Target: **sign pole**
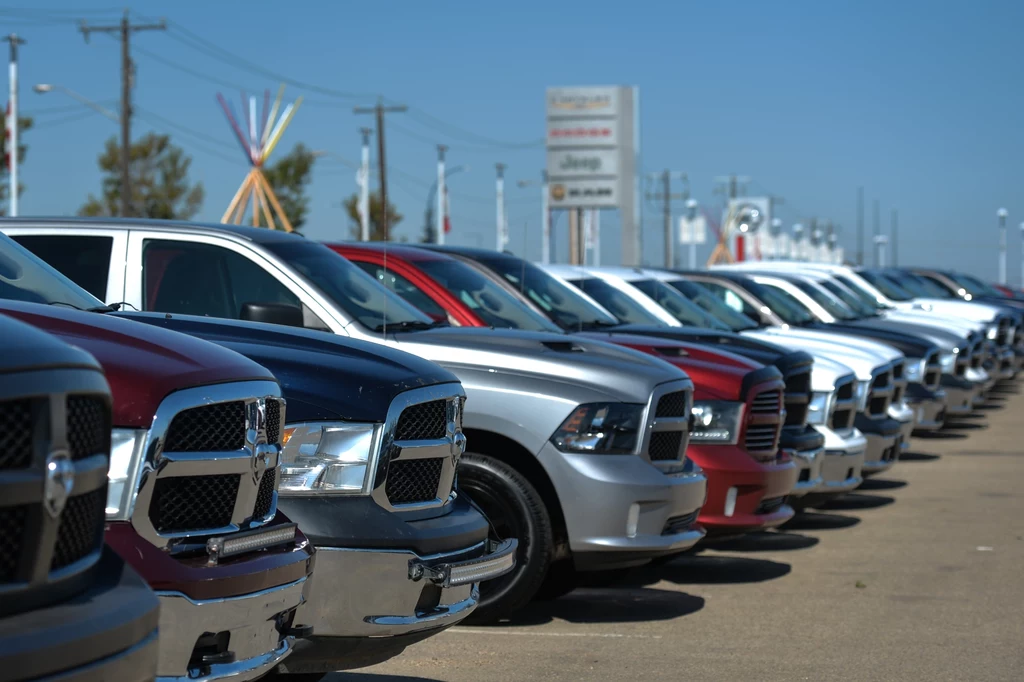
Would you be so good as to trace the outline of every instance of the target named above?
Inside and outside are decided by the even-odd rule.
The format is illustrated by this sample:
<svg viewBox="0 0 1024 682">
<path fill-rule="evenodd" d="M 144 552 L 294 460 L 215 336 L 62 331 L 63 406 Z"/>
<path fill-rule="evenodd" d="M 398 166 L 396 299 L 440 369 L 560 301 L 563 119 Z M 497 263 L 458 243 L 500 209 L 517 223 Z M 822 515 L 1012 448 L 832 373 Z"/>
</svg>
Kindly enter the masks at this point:
<svg viewBox="0 0 1024 682">
<path fill-rule="evenodd" d="M 542 263 L 546 265 L 550 263 L 551 239 L 551 214 L 547 171 L 542 171 L 541 195 L 542 227 Z"/>
</svg>

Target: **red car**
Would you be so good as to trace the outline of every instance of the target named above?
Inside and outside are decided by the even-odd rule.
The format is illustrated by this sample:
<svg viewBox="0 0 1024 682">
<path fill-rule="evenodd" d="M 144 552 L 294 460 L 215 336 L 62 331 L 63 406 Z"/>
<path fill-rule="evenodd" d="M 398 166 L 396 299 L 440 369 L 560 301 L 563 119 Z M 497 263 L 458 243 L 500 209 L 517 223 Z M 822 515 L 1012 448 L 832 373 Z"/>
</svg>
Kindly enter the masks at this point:
<svg viewBox="0 0 1024 682">
<path fill-rule="evenodd" d="M 784 499 L 797 481 L 798 466 L 777 447 L 785 414 L 783 407 L 784 382 L 779 371 L 731 353 L 667 339 L 618 333 L 587 332 L 580 334 L 655 355 L 683 369 L 694 380 L 694 420 L 687 456 L 705 470 L 708 478 L 708 498 L 697 519 L 710 536 L 733 535 L 782 524 L 795 514 Z M 551 321 L 523 305 L 513 296 L 473 268 L 442 253 L 388 244 L 386 253 L 387 267 L 385 272 L 385 249 L 373 244 L 326 244 L 333 250 L 353 262 L 433 318 L 461 326 L 487 326 L 561 332 Z"/>
</svg>

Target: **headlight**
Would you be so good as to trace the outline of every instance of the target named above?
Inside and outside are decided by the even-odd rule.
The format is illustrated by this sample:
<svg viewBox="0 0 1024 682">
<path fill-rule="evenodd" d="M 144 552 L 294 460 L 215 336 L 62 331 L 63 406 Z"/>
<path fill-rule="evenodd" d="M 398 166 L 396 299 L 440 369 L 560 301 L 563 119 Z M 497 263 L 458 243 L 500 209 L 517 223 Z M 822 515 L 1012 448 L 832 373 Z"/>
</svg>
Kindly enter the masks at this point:
<svg viewBox="0 0 1024 682">
<path fill-rule="evenodd" d="M 106 516 L 108 521 L 126 521 L 130 519 L 138 478 L 139 468 L 143 458 L 142 450 L 146 441 L 147 431 L 130 429 L 114 428 L 112 432 L 111 451 L 107 493 Z"/>
<path fill-rule="evenodd" d="M 925 364 L 925 359 L 912 359 L 908 358 L 905 367 L 904 377 L 908 383 L 920 383 L 923 377 Z"/>
<path fill-rule="evenodd" d="M 947 353 L 940 356 L 940 365 L 942 373 L 947 374 L 953 374 L 957 355 L 954 353 Z"/>
<path fill-rule="evenodd" d="M 998 329 L 995 325 L 989 327 L 986 333 L 986 337 L 990 340 L 995 340 L 998 335 Z"/>
<path fill-rule="evenodd" d="M 620 403 L 593 403 L 578 406 L 551 437 L 551 442 L 562 452 L 594 454 L 633 454 L 636 450 L 644 405 Z"/>
<path fill-rule="evenodd" d="M 693 404 L 692 411 L 693 418 L 690 443 L 701 443 L 731 444 L 737 442 L 743 407 L 743 403 L 728 401 L 698 401 Z"/>
<path fill-rule="evenodd" d="M 337 422 L 317 422 L 292 425 L 283 430 L 283 445 L 279 468 L 281 476 L 279 492 L 282 496 L 320 494 L 369 494 L 372 487 L 371 462 L 380 429 L 379 425 Z"/>
<path fill-rule="evenodd" d="M 870 381 L 858 381 L 856 387 L 857 411 L 860 412 L 866 409 L 868 392 Z"/>
<path fill-rule="evenodd" d="M 832 406 L 832 398 L 835 392 L 814 392 L 810 401 L 808 410 L 808 424 L 815 425 L 823 425 L 827 424 L 830 414 Z"/>
</svg>

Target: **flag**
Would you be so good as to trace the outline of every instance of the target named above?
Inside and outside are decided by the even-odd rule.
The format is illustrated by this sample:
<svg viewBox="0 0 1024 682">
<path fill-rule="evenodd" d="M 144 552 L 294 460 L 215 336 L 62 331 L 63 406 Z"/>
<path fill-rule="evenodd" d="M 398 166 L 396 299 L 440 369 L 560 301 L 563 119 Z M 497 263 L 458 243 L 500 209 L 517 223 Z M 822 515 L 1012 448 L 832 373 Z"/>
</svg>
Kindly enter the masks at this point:
<svg viewBox="0 0 1024 682">
<path fill-rule="evenodd" d="M 449 194 L 446 185 L 444 191 L 444 205 L 443 228 L 445 234 L 449 234 L 451 231 L 450 212 L 449 205 Z"/>
</svg>

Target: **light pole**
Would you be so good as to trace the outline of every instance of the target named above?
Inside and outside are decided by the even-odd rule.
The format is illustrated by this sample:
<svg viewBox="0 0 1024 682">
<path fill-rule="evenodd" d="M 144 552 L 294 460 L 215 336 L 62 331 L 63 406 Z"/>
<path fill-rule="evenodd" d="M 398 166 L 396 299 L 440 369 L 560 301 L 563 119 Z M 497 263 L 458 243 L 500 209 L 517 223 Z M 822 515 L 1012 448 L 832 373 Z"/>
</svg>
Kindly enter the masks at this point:
<svg viewBox="0 0 1024 682">
<path fill-rule="evenodd" d="M 793 238 L 791 256 L 793 260 L 799 261 L 803 260 L 802 248 L 803 244 L 804 228 L 802 224 L 797 223 L 792 226 Z"/>
<path fill-rule="evenodd" d="M 7 114 L 7 129 L 9 133 L 8 148 L 10 189 L 9 194 L 10 215 L 17 218 L 19 205 L 18 186 L 19 157 L 18 118 L 19 114 L 18 89 L 18 46 L 27 42 L 12 32 L 5 39 L 10 45 L 9 78 L 10 99 Z"/>
<path fill-rule="evenodd" d="M 507 226 L 505 222 L 504 174 L 506 165 L 502 163 L 495 164 L 497 174 L 496 179 L 496 241 L 497 251 L 503 251 L 508 242 Z"/>
<path fill-rule="evenodd" d="M 1021 237 L 1022 251 L 1021 258 L 1021 288 L 1024 289 L 1024 222 L 1020 223 Z"/>
<path fill-rule="evenodd" d="M 1007 283 L 1007 241 L 1006 220 L 1008 216 L 1008 211 L 1004 208 L 1000 208 L 996 211 L 999 223 L 999 283 L 1005 287 Z"/>
<path fill-rule="evenodd" d="M 437 145 L 438 159 L 436 187 L 437 202 L 434 240 L 436 244 L 443 245 L 445 241 L 445 206 L 446 188 L 445 181 L 446 177 L 445 164 L 445 153 L 447 150 L 447 145 Z"/>
<path fill-rule="evenodd" d="M 74 99 L 80 103 L 100 113 L 115 122 L 120 122 L 120 118 L 116 113 L 64 86 L 51 84 L 37 84 L 32 88 L 36 93 L 43 94 L 51 92 L 60 92 Z"/>
<path fill-rule="evenodd" d="M 696 257 L 697 241 L 695 231 L 695 223 L 698 211 L 699 203 L 696 199 L 691 198 L 686 201 L 686 214 L 690 227 L 690 231 L 688 249 L 688 267 L 691 271 L 696 269 L 697 258 Z"/>
<path fill-rule="evenodd" d="M 773 218 L 770 222 L 769 231 L 771 239 L 771 247 L 769 260 L 780 260 L 780 252 L 779 247 L 783 223 L 781 219 L 777 218 Z"/>
<path fill-rule="evenodd" d="M 437 238 L 437 234 L 444 230 L 444 221 L 446 208 L 444 193 L 438 192 L 438 180 L 435 180 L 432 184 L 428 193 L 426 205 L 426 213 L 429 214 L 431 210 L 431 204 L 435 201 L 435 196 L 438 197 L 438 204 L 441 213 L 436 216 L 434 221 L 435 229 L 435 241 Z M 446 192 L 448 178 L 457 173 L 469 170 L 469 166 L 464 166 L 461 165 L 450 168 L 446 168 L 442 181 L 443 186 Z"/>
</svg>

